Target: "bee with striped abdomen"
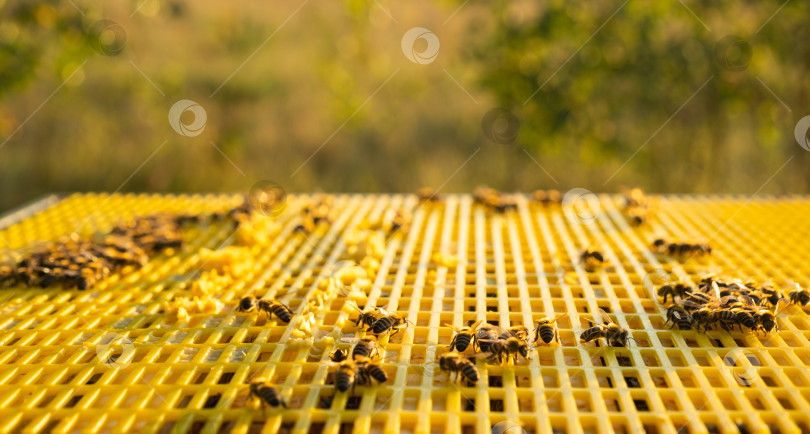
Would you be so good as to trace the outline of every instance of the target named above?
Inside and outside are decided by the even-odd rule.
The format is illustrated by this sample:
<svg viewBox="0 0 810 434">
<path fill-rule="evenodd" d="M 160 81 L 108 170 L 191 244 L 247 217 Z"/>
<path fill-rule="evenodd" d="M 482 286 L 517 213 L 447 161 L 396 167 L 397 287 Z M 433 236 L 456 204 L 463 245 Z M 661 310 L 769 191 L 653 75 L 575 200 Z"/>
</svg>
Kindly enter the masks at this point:
<svg viewBox="0 0 810 434">
<path fill-rule="evenodd" d="M 361 328 L 368 327 L 373 327 L 374 323 L 380 318 L 385 315 L 385 311 L 379 308 L 371 306 L 371 310 L 364 311 L 357 308 L 359 313 L 358 318 L 351 320 L 356 326 Z"/>
<path fill-rule="evenodd" d="M 666 324 L 672 323 L 671 327 L 677 326 L 679 330 L 692 330 L 692 319 L 688 312 L 681 306 L 673 303 L 667 310 L 666 317 L 667 319 L 665 323 Z"/>
<path fill-rule="evenodd" d="M 250 396 L 260 401 L 263 409 L 266 404 L 273 408 L 276 408 L 280 406 L 287 407 L 286 403 L 283 400 L 279 391 L 263 377 L 253 379 L 250 383 Z"/>
<path fill-rule="evenodd" d="M 527 327 L 520 325 L 522 326 L 514 326 L 510 327 L 507 331 L 509 332 L 510 336 L 517 338 L 527 343 L 529 342 L 529 331 Z"/>
<path fill-rule="evenodd" d="M 339 364 L 334 376 L 336 388 L 339 392 L 347 392 L 350 388 L 354 389 L 358 375 L 358 366 L 353 360 L 345 360 Z"/>
<path fill-rule="evenodd" d="M 535 344 L 542 341 L 543 343 L 548 344 L 553 340 L 559 343 L 559 335 L 556 322 L 566 316 L 567 316 L 567 312 L 559 315 L 552 319 L 545 318 L 537 322 L 537 325 L 535 329 L 535 335 L 534 340 Z"/>
<path fill-rule="evenodd" d="M 669 283 L 661 286 L 657 291 L 657 295 L 663 297 L 663 303 L 666 303 L 669 296 L 671 296 L 674 302 L 676 297 L 682 300 L 687 297 L 693 292 L 692 288 L 681 282 L 676 283 Z"/>
<path fill-rule="evenodd" d="M 273 299 L 266 300 L 247 296 L 241 300 L 236 310 L 238 312 L 250 312 L 254 310 L 265 313 L 270 318 L 273 314 L 282 322 L 288 325 L 293 314 L 290 308 L 277 300 Z"/>
<path fill-rule="evenodd" d="M 361 339 L 357 342 L 352 350 L 352 359 L 356 361 L 357 359 L 362 357 L 372 359 L 379 356 L 378 348 L 376 339 L 372 337 L 367 337 Z"/>
<path fill-rule="evenodd" d="M 529 353 L 529 347 L 528 343 L 514 336 L 510 336 L 509 338 L 496 340 L 497 341 L 491 343 L 490 348 L 492 355 L 498 359 L 499 364 L 503 362 L 504 355 L 508 362 L 511 356 L 513 364 L 517 364 L 518 355 L 522 356 L 524 359 L 528 359 Z"/>
<path fill-rule="evenodd" d="M 439 356 L 439 366 L 442 371 L 450 372 L 451 376 L 454 372 L 456 375 L 456 382 L 462 377 L 469 382 L 475 384 L 479 379 L 479 373 L 474 363 L 468 358 L 456 352 L 449 352 Z"/>
<path fill-rule="evenodd" d="M 336 349 L 330 356 L 330 360 L 333 362 L 337 362 L 338 363 L 343 361 L 347 359 L 348 357 L 348 353 L 344 350 L 340 349 Z"/>
<path fill-rule="evenodd" d="M 380 334 L 392 332 L 389 336 L 389 338 L 399 332 L 403 328 L 407 327 L 408 321 L 404 315 L 400 313 L 390 313 L 376 320 L 373 325 L 366 331 L 371 331 L 374 335 L 379 336 Z"/>
<path fill-rule="evenodd" d="M 368 358 L 359 357 L 355 359 L 355 363 L 357 364 L 360 376 L 357 382 L 359 385 L 370 384 L 370 378 L 378 382 L 377 384 L 387 382 L 388 376 L 382 367 L 382 363 L 378 361 L 374 361 Z"/>
<path fill-rule="evenodd" d="M 585 330 L 579 338 L 582 343 L 596 340 L 600 338 L 604 338 L 609 346 L 616 347 L 622 347 L 626 346 L 628 340 L 632 339 L 629 335 L 629 331 L 622 328 L 617 324 L 613 322 L 607 313 L 602 309 L 597 310 L 603 322 L 602 324 L 597 324 L 591 321 L 587 321 L 591 324 L 591 328 Z"/>
<path fill-rule="evenodd" d="M 788 293 L 789 298 L 790 302 L 796 305 L 803 307 L 809 303 L 810 303 L 810 291 L 796 284 L 794 289 Z"/>
<path fill-rule="evenodd" d="M 491 352 L 491 348 L 492 343 L 502 339 L 508 339 L 511 335 L 508 331 L 498 326 L 486 323 L 479 326 L 475 333 L 474 344 L 480 352 Z"/>
<path fill-rule="evenodd" d="M 460 328 L 456 328 L 446 323 L 445 326 L 453 328 L 456 333 L 451 342 L 449 347 L 452 352 L 454 350 L 460 353 L 465 351 L 469 347 L 473 340 L 476 329 L 481 322 L 479 321 L 470 320 L 467 325 Z"/>
</svg>

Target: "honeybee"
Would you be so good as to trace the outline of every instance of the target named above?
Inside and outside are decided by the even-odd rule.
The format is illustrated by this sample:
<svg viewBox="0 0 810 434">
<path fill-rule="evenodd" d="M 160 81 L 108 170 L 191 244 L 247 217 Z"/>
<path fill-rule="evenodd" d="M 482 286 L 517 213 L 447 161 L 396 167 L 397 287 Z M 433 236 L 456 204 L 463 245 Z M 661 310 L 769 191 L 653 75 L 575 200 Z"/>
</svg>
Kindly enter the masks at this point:
<svg viewBox="0 0 810 434">
<path fill-rule="evenodd" d="M 15 275 L 15 271 L 13 266 L 7 265 L 2 265 L 0 268 L 0 287 L 7 282 L 13 282 Z"/>
<path fill-rule="evenodd" d="M 347 351 L 341 349 L 337 349 L 330 355 L 330 359 L 332 362 L 336 362 L 338 363 L 343 361 L 347 359 L 348 355 Z"/>
<path fill-rule="evenodd" d="M 406 231 L 411 221 L 410 216 L 403 211 L 399 210 L 395 212 L 392 218 L 387 233 L 392 234 L 398 231 Z"/>
<path fill-rule="evenodd" d="M 599 251 L 594 249 L 588 248 L 580 256 L 580 261 L 584 267 L 588 271 L 593 271 L 598 268 L 603 266 L 606 262 L 603 254 Z"/>
<path fill-rule="evenodd" d="M 784 299 L 780 299 L 777 304 L 775 309 L 773 312 L 761 306 L 754 306 L 755 311 L 753 316 L 757 319 L 757 323 L 755 330 L 761 330 L 765 333 L 769 333 L 775 330 L 780 330 L 776 322 L 776 318 L 782 314 L 791 305 Z"/>
<path fill-rule="evenodd" d="M 358 366 L 353 360 L 345 360 L 339 364 L 334 376 L 336 388 L 340 392 L 345 392 L 351 388 L 353 389 L 356 383 L 358 376 Z"/>
<path fill-rule="evenodd" d="M 438 192 L 434 189 L 430 187 L 424 187 L 417 190 L 417 195 L 420 201 L 426 202 L 427 201 L 432 201 L 437 202 L 442 200 L 441 196 L 439 196 Z"/>
<path fill-rule="evenodd" d="M 265 405 L 269 405 L 270 407 L 275 408 L 282 406 L 286 408 L 287 404 L 283 400 L 279 391 L 263 377 L 259 377 L 252 380 L 250 384 L 250 396 L 260 401 L 263 409 Z"/>
<path fill-rule="evenodd" d="M 510 327 L 507 331 L 509 332 L 510 336 L 517 338 L 528 343 L 529 339 L 529 331 L 527 327 L 522 325 L 520 326 L 514 326 Z"/>
<path fill-rule="evenodd" d="M 658 296 L 663 297 L 663 303 L 666 303 L 669 296 L 671 296 L 674 302 L 676 297 L 682 300 L 687 297 L 693 292 L 691 287 L 681 282 L 672 284 L 670 283 L 661 286 L 657 292 Z"/>
<path fill-rule="evenodd" d="M 512 336 L 508 331 L 500 327 L 487 323 L 480 325 L 476 331 L 474 341 L 476 346 L 480 352 L 491 352 L 491 344 L 499 340 L 507 339 Z"/>
<path fill-rule="evenodd" d="M 584 343 L 602 338 L 604 338 L 611 347 L 622 347 L 626 346 L 628 339 L 632 339 L 629 335 L 629 331 L 622 328 L 617 324 L 613 322 L 607 313 L 603 309 L 599 309 L 598 312 L 603 322 L 602 324 L 597 324 L 591 321 L 587 321 L 591 324 L 591 327 L 583 332 L 580 337 L 580 341 Z"/>
<path fill-rule="evenodd" d="M 387 332 L 394 331 L 390 334 L 389 338 L 399 332 L 403 328 L 407 327 L 408 321 L 404 315 L 400 313 L 391 313 L 377 319 L 374 323 L 368 330 L 377 336 Z"/>
<path fill-rule="evenodd" d="M 499 196 L 499 192 L 496 190 L 487 186 L 482 185 L 477 187 L 476 187 L 473 193 L 473 197 L 474 201 L 483 204 L 488 205 L 497 201 L 497 197 Z"/>
<path fill-rule="evenodd" d="M 562 197 L 559 191 L 553 189 L 548 191 L 542 190 L 535 190 L 532 194 L 531 199 L 544 205 L 554 204 L 558 204 L 562 202 Z"/>
<path fill-rule="evenodd" d="M 382 309 L 376 307 L 372 307 L 371 310 L 363 311 L 358 308 L 359 314 L 358 318 L 355 320 L 351 320 L 356 326 L 361 328 L 366 327 L 373 327 L 374 323 L 380 318 L 385 315 Z"/>
<path fill-rule="evenodd" d="M 803 307 L 809 303 L 810 303 L 810 293 L 807 289 L 803 288 L 796 284 L 794 289 L 788 293 L 790 302 L 796 305 Z"/>
<path fill-rule="evenodd" d="M 457 333 L 452 340 L 449 347 L 452 352 L 454 350 L 460 353 L 465 351 L 473 340 L 475 331 L 481 321 L 470 320 L 467 325 L 460 328 L 456 328 L 446 323 L 445 326 L 450 327 Z"/>
<path fill-rule="evenodd" d="M 463 376 L 467 381 L 474 384 L 479 380 L 479 373 L 474 363 L 464 356 L 457 352 L 449 352 L 439 356 L 439 366 L 442 371 L 446 371 L 451 374 L 456 373 L 456 382 Z"/>
<path fill-rule="evenodd" d="M 529 352 L 529 347 L 528 343 L 514 336 L 510 336 L 508 339 L 498 339 L 490 344 L 490 351 L 494 357 L 497 357 L 499 364 L 503 362 L 503 358 L 505 357 L 508 362 L 510 357 L 512 357 L 513 363 L 516 364 L 518 354 L 528 360 Z"/>
<path fill-rule="evenodd" d="M 293 312 L 285 305 L 277 300 L 273 299 L 266 300 L 247 296 L 241 300 L 236 310 L 238 312 L 250 312 L 256 309 L 260 312 L 264 312 L 269 317 L 274 314 L 280 321 L 286 324 L 290 322 Z"/>
<path fill-rule="evenodd" d="M 738 302 L 728 308 L 734 313 L 734 320 L 732 326 L 733 330 L 733 324 L 738 324 L 741 331 L 743 326 L 751 330 L 755 329 L 757 321 L 754 311 L 743 302 Z"/>
<path fill-rule="evenodd" d="M 629 189 L 623 188 L 623 194 L 625 202 L 624 206 L 627 208 L 641 207 L 644 208 L 648 206 L 648 199 L 644 191 L 640 188 L 635 188 Z"/>
<path fill-rule="evenodd" d="M 369 379 L 373 379 L 380 383 L 386 382 L 388 378 L 387 373 L 383 370 L 381 362 L 372 360 L 365 357 L 358 357 L 354 359 L 358 367 L 359 376 L 358 379 L 358 384 L 362 385 L 370 382 Z"/>
<path fill-rule="evenodd" d="M 728 302 L 731 296 L 726 296 L 718 299 L 720 292 L 719 287 L 716 282 L 712 282 L 712 292 L 705 293 L 701 292 L 690 293 L 689 297 L 683 300 L 683 306 L 692 309 L 691 314 L 694 323 L 697 324 L 697 329 L 700 333 L 702 325 L 704 334 L 713 323 L 717 323 L 726 330 L 729 330 L 728 323 L 736 318 L 737 313 L 728 308 Z"/>
<path fill-rule="evenodd" d="M 354 361 L 358 360 L 358 358 L 366 358 L 371 359 L 379 355 L 377 344 L 377 340 L 375 338 L 367 337 L 359 340 L 355 345 L 353 349 L 351 354 Z"/>
<path fill-rule="evenodd" d="M 559 335 L 556 322 L 567 315 L 567 313 L 563 313 L 551 319 L 543 319 L 537 322 L 537 326 L 535 329 L 535 333 L 534 342 L 537 343 L 541 341 L 547 344 L 551 343 L 552 339 L 559 343 Z"/>
<path fill-rule="evenodd" d="M 677 326 L 679 330 L 692 330 L 692 319 L 688 312 L 681 306 L 674 304 L 667 309 L 667 313 L 666 315 L 667 319 L 665 324 L 673 323 L 671 327 Z"/>
<path fill-rule="evenodd" d="M 758 288 L 763 295 L 763 300 L 767 302 L 770 306 L 776 307 L 779 301 L 783 298 L 781 293 L 776 289 L 772 283 L 765 283 Z"/>
<path fill-rule="evenodd" d="M 512 196 L 500 194 L 495 202 L 490 205 L 496 212 L 501 213 L 511 210 L 516 210 L 518 206 L 516 200 Z"/>
</svg>

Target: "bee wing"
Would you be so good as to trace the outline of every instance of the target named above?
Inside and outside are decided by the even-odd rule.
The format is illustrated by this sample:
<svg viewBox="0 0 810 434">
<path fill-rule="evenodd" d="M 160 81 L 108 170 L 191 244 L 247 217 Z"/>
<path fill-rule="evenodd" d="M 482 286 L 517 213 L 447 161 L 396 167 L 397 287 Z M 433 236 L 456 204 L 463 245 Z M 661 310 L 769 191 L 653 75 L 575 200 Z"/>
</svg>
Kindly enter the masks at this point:
<svg viewBox="0 0 810 434">
<path fill-rule="evenodd" d="M 567 316 L 568 314 L 569 313 L 565 313 L 558 315 L 550 321 L 553 323 L 556 322 L 561 319 Z"/>
<path fill-rule="evenodd" d="M 791 304 L 788 300 L 784 298 L 780 298 L 778 301 L 774 311 L 774 316 L 776 317 L 782 315 L 786 313 L 794 313 L 797 309 L 795 305 Z"/>
<path fill-rule="evenodd" d="M 721 297 L 720 294 L 720 290 L 718 285 L 716 281 L 712 281 L 712 287 L 714 295 L 714 298 L 718 299 Z"/>
<path fill-rule="evenodd" d="M 461 332 L 460 331 L 460 329 L 450 324 L 444 323 L 443 325 L 452 329 L 457 333 Z"/>
<path fill-rule="evenodd" d="M 696 303 L 688 299 L 684 299 L 686 300 L 683 300 L 683 305 L 686 306 L 693 308 L 698 309 L 702 308 L 704 306 L 702 304 Z"/>
<path fill-rule="evenodd" d="M 361 338 L 357 337 L 347 336 L 344 336 L 340 337 L 339 342 L 344 343 L 355 344 L 359 342 L 360 342 Z"/>
<path fill-rule="evenodd" d="M 725 306 L 728 302 L 730 299 L 735 298 L 731 295 L 729 295 L 723 297 L 718 300 L 717 299 L 717 304 L 719 304 L 721 306 Z"/>
<path fill-rule="evenodd" d="M 601 308 L 598 308 L 598 313 L 604 324 L 612 324 L 613 322 L 609 315 Z"/>
<path fill-rule="evenodd" d="M 491 352 L 486 352 L 482 353 L 478 353 L 471 355 L 463 356 L 471 360 L 475 359 L 480 359 L 489 358 L 493 355 L 492 354 Z"/>
<path fill-rule="evenodd" d="M 477 327 L 484 321 L 479 320 L 477 321 L 476 321 L 471 324 L 469 324 L 470 329 L 474 331 L 475 329 L 476 331 Z"/>
</svg>

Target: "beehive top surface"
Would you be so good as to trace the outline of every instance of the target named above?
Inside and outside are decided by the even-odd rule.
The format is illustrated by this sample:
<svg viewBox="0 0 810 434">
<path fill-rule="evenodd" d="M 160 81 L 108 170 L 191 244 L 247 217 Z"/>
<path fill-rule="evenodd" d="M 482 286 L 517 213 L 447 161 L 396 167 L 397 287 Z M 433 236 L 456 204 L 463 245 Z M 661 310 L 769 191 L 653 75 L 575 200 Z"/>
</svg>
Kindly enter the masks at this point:
<svg viewBox="0 0 810 434">
<path fill-rule="evenodd" d="M 144 268 L 116 274 L 87 291 L 14 287 L 0 291 L 0 431 L 101 432 L 120 431 L 287 432 L 539 432 L 809 432 L 810 424 L 810 320 L 804 312 L 781 317 L 777 334 L 680 331 L 665 326 L 665 312 L 644 277 L 660 271 L 694 281 L 708 272 L 775 282 L 810 284 L 806 242 L 810 234 L 810 197 L 756 198 L 721 196 L 654 196 L 650 223 L 634 228 L 622 214 L 619 196 L 599 195 L 599 209 L 589 224 L 567 218 L 560 206 L 536 204 L 520 196 L 517 211 L 496 214 L 475 203 L 470 195 L 447 195 L 442 202 L 421 205 L 412 195 L 336 195 L 332 223 L 310 235 L 295 231 L 300 206 L 311 196 L 289 195 L 286 210 L 273 219 L 280 229 L 268 242 L 249 247 L 254 266 L 210 297 L 224 304 L 220 313 L 192 313 L 186 321 L 173 321 L 164 313 L 167 300 L 187 295 L 203 264 L 201 248 L 216 249 L 234 242 L 231 222 L 209 223 L 186 229 L 184 248 L 152 259 Z M 354 305 L 339 295 L 324 301 L 325 308 L 313 314 L 315 335 L 339 337 L 309 346 L 294 338 L 294 328 L 259 316 L 232 312 L 238 300 L 246 294 L 282 298 L 298 314 L 347 254 L 346 236 L 393 208 L 414 210 L 409 230 L 387 238 L 366 302 L 404 313 L 414 325 L 381 343 L 388 383 L 358 387 L 354 394 L 335 393 L 329 352 L 357 336 Z M 86 234 L 109 230 L 116 222 L 155 212 L 209 212 L 235 206 L 242 198 L 231 195 L 132 195 L 74 194 L 59 200 L 0 231 L 0 260 L 10 258 L 15 251 L 74 232 Z M 443 324 L 459 326 L 473 318 L 503 326 L 527 324 L 560 314 L 560 345 L 540 346 L 515 366 L 478 364 L 481 378 L 474 388 L 449 382 L 434 361 L 446 351 L 454 332 Z M 625 349 L 580 344 L 577 338 L 600 307 L 636 339 Z M 650 253 L 648 244 L 655 236 L 710 242 L 714 252 L 707 260 L 679 262 Z M 249 401 L 247 382 L 259 374 L 276 384 L 289 408 L 263 410 Z M 611 265 L 589 273 L 577 262 L 582 249 L 598 246 Z M 458 263 L 442 267 L 433 260 L 435 253 L 456 256 Z"/>
</svg>

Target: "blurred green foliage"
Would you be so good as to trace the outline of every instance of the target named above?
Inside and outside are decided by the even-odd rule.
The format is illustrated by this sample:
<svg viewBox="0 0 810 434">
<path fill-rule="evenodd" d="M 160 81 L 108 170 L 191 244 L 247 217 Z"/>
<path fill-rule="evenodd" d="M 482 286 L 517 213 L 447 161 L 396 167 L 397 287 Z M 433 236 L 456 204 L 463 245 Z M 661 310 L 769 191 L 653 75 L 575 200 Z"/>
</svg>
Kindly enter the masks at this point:
<svg viewBox="0 0 810 434">
<path fill-rule="evenodd" d="M 0 0 L 0 209 L 6 209 L 48 192 L 80 190 L 133 191 L 245 191 L 258 180 L 271 179 L 290 191 L 412 191 L 427 184 L 448 191 L 469 191 L 482 182 L 501 189 L 568 188 L 614 191 L 621 185 L 639 185 L 656 192 L 805 193 L 810 192 L 809 157 L 792 136 L 797 120 L 810 113 L 810 33 L 806 21 L 810 7 L 806 2 L 763 2 L 701 1 L 622 2 L 605 0 L 392 2 L 359 0 L 296 2 L 137 1 L 115 2 Z M 198 102 L 207 112 L 207 125 L 198 137 L 182 137 L 170 127 L 167 117 L 170 106 L 182 98 Z M 402 53 L 401 36 L 412 27 L 430 28 L 442 42 L 436 61 L 425 65 L 410 62 Z M 492 143 L 482 131 L 482 118 L 496 106 L 510 111 L 521 123 L 514 143 Z M 728 35 L 737 35 L 745 44 L 718 51 L 716 44 Z M 751 47 L 750 63 L 740 58 L 746 45 Z"/>
</svg>

